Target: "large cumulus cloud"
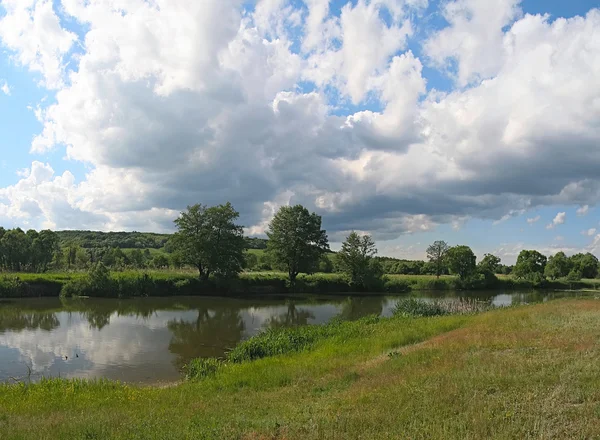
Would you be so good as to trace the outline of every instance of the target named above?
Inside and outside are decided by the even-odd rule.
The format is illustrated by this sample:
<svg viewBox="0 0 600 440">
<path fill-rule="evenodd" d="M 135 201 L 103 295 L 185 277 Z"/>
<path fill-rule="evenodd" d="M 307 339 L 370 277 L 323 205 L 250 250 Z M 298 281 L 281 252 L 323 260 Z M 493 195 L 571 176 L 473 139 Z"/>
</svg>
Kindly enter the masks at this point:
<svg viewBox="0 0 600 440">
<path fill-rule="evenodd" d="M 31 144 L 34 154 L 63 148 L 69 159 L 86 163 L 91 169 L 83 181 L 75 182 L 72 175 L 44 176 L 42 184 L 31 180 L 51 165 L 34 164 L 28 175 L 14 186 L 0 190 L 0 216 L 64 227 L 170 229 L 172 217 L 187 204 L 231 202 L 242 212 L 242 222 L 258 234 L 280 204 L 301 202 L 321 213 L 334 238 L 353 228 L 368 231 L 389 240 L 407 232 L 429 231 L 441 223 L 459 223 L 470 217 L 496 220 L 543 205 L 562 204 L 595 205 L 600 197 L 600 10 L 592 10 L 584 17 L 551 20 L 546 16 L 523 15 L 516 0 L 486 2 L 459 0 L 443 3 L 447 25 L 417 44 L 423 48 L 421 58 L 409 46 L 427 1 L 361 0 L 345 5 L 338 15 L 331 15 L 327 0 L 308 0 L 300 7 L 297 2 L 262 0 L 250 11 L 242 0 L 154 0 L 61 0 L 61 22 L 49 2 L 32 0 L 24 3 L 6 2 L 6 16 L 0 20 L 0 38 L 31 70 L 38 70 L 57 91 L 55 102 L 38 112 L 44 128 Z M 424 65 L 451 75 L 455 88 L 445 94 L 431 88 L 423 74 Z M 44 10 L 55 39 L 41 46 L 37 10 Z M 64 65 L 75 35 L 63 21 L 78 22 L 80 52 L 73 53 L 68 67 Z M 16 44 L 10 29 L 17 29 L 24 42 Z M 38 46 L 37 56 L 26 55 Z"/>
</svg>

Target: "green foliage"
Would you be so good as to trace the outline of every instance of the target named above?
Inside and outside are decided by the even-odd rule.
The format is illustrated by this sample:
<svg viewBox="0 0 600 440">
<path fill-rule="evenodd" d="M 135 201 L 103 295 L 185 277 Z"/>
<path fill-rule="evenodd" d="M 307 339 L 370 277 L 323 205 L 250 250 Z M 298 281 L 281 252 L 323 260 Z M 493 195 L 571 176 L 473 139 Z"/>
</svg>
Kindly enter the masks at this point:
<svg viewBox="0 0 600 440">
<path fill-rule="evenodd" d="M 372 317 L 367 317 L 353 322 L 345 322 L 336 320 L 324 325 L 304 326 L 293 328 L 278 328 L 270 329 L 238 344 L 227 356 L 227 361 L 234 363 L 240 363 L 273 356 L 306 350 L 312 347 L 320 340 L 337 336 L 343 340 L 347 338 L 354 337 L 361 333 L 370 331 L 368 326 L 378 322 L 380 318 Z"/>
<path fill-rule="evenodd" d="M 476 257 L 470 247 L 462 245 L 449 248 L 446 255 L 446 263 L 451 272 L 459 276 L 462 281 L 466 280 L 474 275 L 476 271 Z"/>
<path fill-rule="evenodd" d="M 581 273 L 582 277 L 590 279 L 598 277 L 598 269 L 599 261 L 592 253 L 580 254 L 582 253 L 573 255 L 570 259 L 573 268 Z"/>
<path fill-rule="evenodd" d="M 169 267 L 169 260 L 166 255 L 158 254 L 153 257 L 152 260 L 151 264 L 153 268 L 160 269 L 165 269 Z"/>
<path fill-rule="evenodd" d="M 213 376 L 217 373 L 219 369 L 223 367 L 224 364 L 222 360 L 217 359 L 213 358 L 198 358 L 192 360 L 189 364 L 184 367 L 185 375 L 187 380 L 198 380 Z"/>
<path fill-rule="evenodd" d="M 561 278 L 567 276 L 571 272 L 573 265 L 572 261 L 562 251 L 549 258 L 544 270 L 544 275 L 548 278 L 553 280 Z"/>
<path fill-rule="evenodd" d="M 565 279 L 569 282 L 577 282 L 581 280 L 582 278 L 582 272 L 578 269 L 573 268 L 567 275 Z"/>
<path fill-rule="evenodd" d="M 58 238 L 55 232 L 47 230 L 39 232 L 32 230 L 25 232 L 19 228 L 8 230 L 0 227 L 0 270 L 16 271 L 45 272 L 54 258 L 55 253 L 58 251 Z"/>
<path fill-rule="evenodd" d="M 540 283 L 543 281 L 545 268 L 547 262 L 547 258 L 536 250 L 522 250 L 519 255 L 513 271 L 514 276 L 521 279 L 526 279 L 536 283 Z"/>
<path fill-rule="evenodd" d="M 411 298 L 407 298 L 399 301 L 396 305 L 394 311 L 394 316 L 413 317 L 426 317 L 450 315 L 479 313 L 482 312 L 492 310 L 494 307 L 488 303 L 467 299 L 438 300 L 430 301 L 421 299 Z"/>
<path fill-rule="evenodd" d="M 11 277 L 5 276 L 0 279 L 0 298 L 12 298 L 24 296 L 24 291 L 27 285 L 21 281 L 18 277 L 13 276 Z"/>
<path fill-rule="evenodd" d="M 490 254 L 485 254 L 482 260 L 477 265 L 478 270 L 482 273 L 487 273 L 496 274 L 501 273 L 502 266 L 500 258 L 494 255 Z"/>
<path fill-rule="evenodd" d="M 446 256 L 449 249 L 450 249 L 448 245 L 445 241 L 436 241 L 426 249 L 428 259 L 434 270 L 434 274 L 439 278 L 444 272 L 446 265 Z"/>
<path fill-rule="evenodd" d="M 71 230 L 73 231 L 57 231 L 56 233 L 62 245 L 66 247 L 73 246 L 80 247 L 85 249 L 108 248 L 133 249 L 159 249 L 164 247 L 170 237 L 168 234 L 163 234 L 132 232 L 104 232 Z"/>
<path fill-rule="evenodd" d="M 257 269 L 258 263 L 258 256 L 254 253 L 248 252 L 244 252 L 244 268 L 248 270 L 253 270 Z"/>
<path fill-rule="evenodd" d="M 413 298 L 406 298 L 398 301 L 394 309 L 394 316 L 417 317 L 426 317 L 447 315 L 447 311 L 436 301 L 431 302 Z"/>
<path fill-rule="evenodd" d="M 197 268 L 202 279 L 207 280 L 211 273 L 224 277 L 236 276 L 241 270 L 244 264 L 244 252 L 245 243 L 242 227 L 234 223 L 239 214 L 229 202 L 224 205 L 209 207 L 198 204 L 190 207 L 175 220 L 178 230 L 175 236 L 175 247 L 180 251 L 184 262 Z"/>
<path fill-rule="evenodd" d="M 372 257 L 378 252 L 370 235 L 359 236 L 356 232 L 352 231 L 345 240 L 340 251 L 336 256 L 336 261 L 339 271 L 345 274 L 353 286 L 362 289 L 380 285 L 383 273 L 383 269 L 381 263 Z"/>
<path fill-rule="evenodd" d="M 321 217 L 314 213 L 310 213 L 306 208 L 300 205 L 294 206 L 282 206 L 271 221 L 267 232 L 268 240 L 267 251 L 271 258 L 287 271 L 290 281 L 293 285 L 300 272 L 310 273 L 314 271 L 318 264 L 321 257 L 329 248 L 326 232 L 321 229 Z"/>
</svg>

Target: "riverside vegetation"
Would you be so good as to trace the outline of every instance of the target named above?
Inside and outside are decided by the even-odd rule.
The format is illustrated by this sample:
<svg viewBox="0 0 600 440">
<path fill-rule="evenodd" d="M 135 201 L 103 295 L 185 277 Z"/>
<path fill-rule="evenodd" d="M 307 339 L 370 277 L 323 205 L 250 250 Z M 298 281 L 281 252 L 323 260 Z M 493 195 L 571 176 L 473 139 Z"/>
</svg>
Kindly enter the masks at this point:
<svg viewBox="0 0 600 440">
<path fill-rule="evenodd" d="M 514 267 L 504 266 L 497 256 L 486 254 L 478 264 L 471 248 L 463 245 L 451 247 L 443 241 L 436 241 L 427 249 L 428 261 L 405 261 L 379 256 L 372 237 L 351 232 L 337 254 L 330 251 L 326 231 L 321 228 L 321 217 L 299 205 L 281 207 L 270 223 L 267 232 L 268 240 L 244 238 L 242 227 L 235 222 L 239 214 L 230 203 L 212 207 L 192 205 L 175 220 L 178 232 L 173 235 L 130 233 L 100 233 L 73 231 L 66 232 L 7 230 L 0 227 L 0 269 L 5 272 L 0 278 L 0 297 L 49 296 L 77 296 L 126 297 L 173 295 L 295 293 L 343 293 L 360 292 L 401 293 L 413 290 L 492 289 L 530 288 L 577 289 L 596 288 L 599 262 L 593 254 L 579 254 L 568 257 L 561 251 L 548 259 L 537 251 L 522 250 Z"/>
<path fill-rule="evenodd" d="M 600 301 L 593 299 L 574 299 L 475 313 L 481 311 L 478 305 L 458 304 L 447 306 L 409 301 L 399 303 L 397 315 L 390 318 L 367 318 L 353 322 L 337 322 L 324 326 L 267 332 L 241 344 L 223 360 L 199 361 L 188 366 L 188 380 L 175 386 L 162 388 L 132 386 L 115 382 L 47 379 L 40 382 L 0 385 L 0 431 L 5 439 L 170 439 L 189 438 L 220 439 L 453 438 L 467 439 L 494 438 L 594 438 L 599 435 L 600 381 L 595 369 L 600 359 Z"/>
</svg>

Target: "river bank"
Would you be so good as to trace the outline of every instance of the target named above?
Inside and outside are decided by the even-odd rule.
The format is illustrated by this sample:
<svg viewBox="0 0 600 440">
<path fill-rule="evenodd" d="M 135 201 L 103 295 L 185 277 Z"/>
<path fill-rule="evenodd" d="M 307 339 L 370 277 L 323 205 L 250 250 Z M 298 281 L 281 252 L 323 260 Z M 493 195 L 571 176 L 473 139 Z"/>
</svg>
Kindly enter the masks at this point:
<svg viewBox="0 0 600 440">
<path fill-rule="evenodd" d="M 509 277 L 476 280 L 464 282 L 453 276 L 436 277 L 425 275 L 385 275 L 380 284 L 367 289 L 359 289 L 348 282 L 343 275 L 319 273 L 310 275 L 300 274 L 294 286 L 290 285 L 285 274 L 277 272 L 243 273 L 237 278 L 224 280 L 213 278 L 206 280 L 199 280 L 195 273 L 187 272 L 153 271 L 128 271 L 126 272 L 114 272 L 100 282 L 91 282 L 88 274 L 84 272 L 71 272 L 35 274 L 23 273 L 8 273 L 0 274 L 0 298 L 79 296 L 124 298 L 129 297 L 200 296 L 228 295 L 233 296 L 287 294 L 296 292 L 322 294 L 342 294 L 346 296 L 355 293 L 392 294 L 419 291 L 478 290 L 549 289 L 553 290 L 600 289 L 600 280 L 584 280 L 577 282 L 569 282 L 565 280 L 545 281 L 537 284 Z"/>
<path fill-rule="evenodd" d="M 542 304 L 497 310 L 477 315 L 424 318 L 392 318 L 346 323 L 347 327 L 321 339 L 305 350 L 226 366 L 210 377 L 165 388 L 129 386 L 113 382 L 50 380 L 37 384 L 0 385 L 0 425 L 4 438 L 158 438 L 204 438 L 209 439 L 270 438 L 305 439 L 328 438 L 592 438 L 600 435 L 600 422 L 597 417 L 600 383 L 595 370 L 600 358 L 600 345 L 596 336 L 600 330 L 600 300 L 581 299 L 552 301 Z"/>
</svg>

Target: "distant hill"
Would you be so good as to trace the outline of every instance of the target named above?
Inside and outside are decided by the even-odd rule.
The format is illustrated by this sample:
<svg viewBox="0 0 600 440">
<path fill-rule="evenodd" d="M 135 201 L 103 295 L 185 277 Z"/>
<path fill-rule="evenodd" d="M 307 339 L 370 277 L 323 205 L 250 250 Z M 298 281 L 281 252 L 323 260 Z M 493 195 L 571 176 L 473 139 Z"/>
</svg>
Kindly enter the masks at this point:
<svg viewBox="0 0 600 440">
<path fill-rule="evenodd" d="M 70 230 L 68 231 L 55 231 L 63 245 L 74 244 L 86 249 L 101 248 L 144 249 L 162 249 L 173 234 L 163 234 L 136 232 L 106 232 L 92 231 Z M 250 237 L 246 237 L 246 244 L 249 249 L 266 249 L 267 240 L 265 239 Z"/>
</svg>

